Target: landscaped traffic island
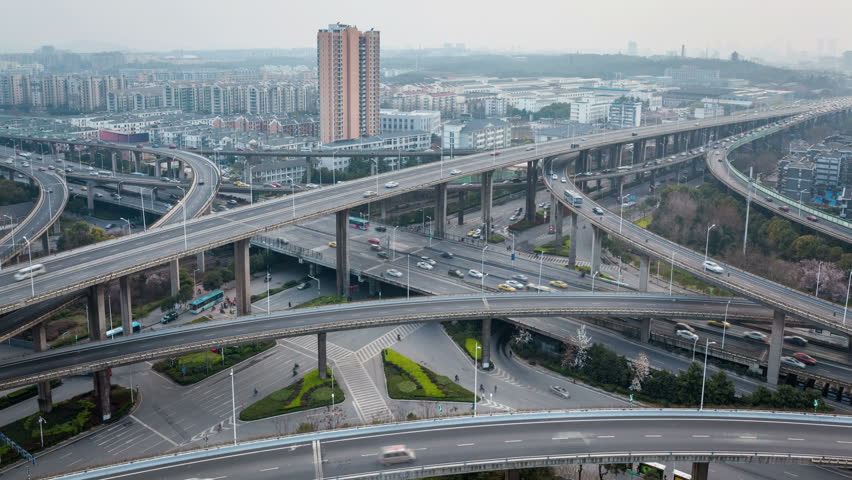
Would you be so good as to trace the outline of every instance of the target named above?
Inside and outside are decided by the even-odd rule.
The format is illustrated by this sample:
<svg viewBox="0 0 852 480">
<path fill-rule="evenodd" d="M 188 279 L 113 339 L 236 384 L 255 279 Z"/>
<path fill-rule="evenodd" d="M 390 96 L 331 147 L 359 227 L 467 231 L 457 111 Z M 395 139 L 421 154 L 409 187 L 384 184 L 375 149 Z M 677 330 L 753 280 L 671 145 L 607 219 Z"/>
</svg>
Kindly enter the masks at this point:
<svg viewBox="0 0 852 480">
<path fill-rule="evenodd" d="M 438 374 L 391 349 L 385 349 L 382 353 L 384 368 L 389 396 L 394 399 L 445 401 L 466 402 L 472 402 L 474 397 L 473 393 L 463 388 L 449 378 Z"/>
<path fill-rule="evenodd" d="M 332 404 L 332 392 L 334 392 L 334 404 L 341 404 L 345 399 L 344 393 L 340 388 L 338 381 L 331 377 L 331 372 L 329 368 L 326 379 L 320 379 L 318 370 L 312 370 L 300 379 L 284 388 L 270 394 L 242 410 L 239 416 L 240 420 L 247 421 L 256 420 L 295 412 L 328 406 Z"/>
</svg>

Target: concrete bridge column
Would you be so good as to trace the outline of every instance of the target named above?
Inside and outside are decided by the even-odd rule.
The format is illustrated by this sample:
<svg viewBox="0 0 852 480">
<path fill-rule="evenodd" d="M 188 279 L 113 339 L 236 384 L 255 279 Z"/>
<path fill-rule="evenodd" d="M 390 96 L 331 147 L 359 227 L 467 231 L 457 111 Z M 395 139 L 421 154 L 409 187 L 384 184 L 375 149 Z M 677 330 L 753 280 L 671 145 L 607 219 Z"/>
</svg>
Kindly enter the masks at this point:
<svg viewBox="0 0 852 480">
<path fill-rule="evenodd" d="M 485 226 L 484 233 L 486 244 L 491 234 L 491 211 L 493 195 L 493 171 L 488 172 L 484 172 L 481 176 L 481 204 L 482 222 Z"/>
<path fill-rule="evenodd" d="M 638 288 L 640 292 L 648 292 L 649 273 L 650 259 L 647 255 L 640 255 L 639 283 Z"/>
<path fill-rule="evenodd" d="M 553 225 L 555 234 L 554 240 L 557 246 L 562 244 L 563 230 L 563 207 L 555 195 L 551 195 L 551 225 Z"/>
<path fill-rule="evenodd" d="M 592 229 L 593 236 L 592 243 L 591 274 L 594 274 L 595 272 L 600 270 L 601 264 L 601 250 L 602 238 L 605 233 L 598 228 L 593 226 Z"/>
<path fill-rule="evenodd" d="M 129 336 L 133 334 L 132 323 L 131 294 L 129 284 L 129 276 L 126 275 L 119 278 L 119 291 L 120 309 L 124 336 Z"/>
<path fill-rule="evenodd" d="M 89 288 L 88 297 L 88 320 L 89 338 L 93 341 L 98 341 L 106 339 L 105 292 L 105 284 L 99 284 Z M 110 385 L 109 370 L 101 370 L 94 372 L 94 392 L 96 399 L 98 411 L 104 421 L 109 420 L 111 416 L 110 393 Z"/>
<path fill-rule="evenodd" d="M 95 184 L 92 182 L 86 182 L 87 190 L 87 205 L 88 211 L 90 215 L 94 213 L 94 188 Z"/>
<path fill-rule="evenodd" d="M 169 272 L 171 288 L 171 295 L 176 296 L 179 292 L 180 288 L 179 269 L 179 261 L 180 260 L 176 259 L 169 262 Z"/>
<path fill-rule="evenodd" d="M 326 339 L 327 335 L 326 332 L 321 332 L 317 334 L 317 353 L 318 369 L 319 375 L 321 379 L 327 379 L 327 344 Z"/>
<path fill-rule="evenodd" d="M 638 154 L 634 149 L 634 163 L 644 164 L 646 160 L 647 141 L 648 140 L 644 139 L 639 142 L 639 149 Z"/>
<path fill-rule="evenodd" d="M 61 223 L 60 219 L 58 219 L 51 225 L 52 233 L 55 235 L 61 235 L 62 231 L 61 230 Z"/>
<path fill-rule="evenodd" d="M 610 147 L 609 157 L 608 164 L 608 168 L 615 168 L 620 165 L 622 149 L 622 144 L 615 144 Z"/>
<path fill-rule="evenodd" d="M 111 165 L 113 173 L 118 171 L 117 164 L 117 152 L 113 151 L 111 153 Z"/>
<path fill-rule="evenodd" d="M 185 167 L 184 163 L 181 159 L 178 164 L 179 166 L 179 174 L 178 178 L 183 179 L 187 178 L 187 175 L 185 171 Z"/>
<path fill-rule="evenodd" d="M 389 199 L 385 199 L 380 201 L 379 200 L 380 214 L 380 219 L 381 223 L 386 223 L 387 213 L 387 203 Z"/>
<path fill-rule="evenodd" d="M 336 212 L 336 247 L 335 251 L 336 257 L 336 278 L 337 294 L 341 296 L 349 296 L 349 282 L 350 278 L 349 273 L 348 236 L 348 226 L 349 208 L 341 211 Z"/>
<path fill-rule="evenodd" d="M 482 318 L 482 330 L 481 334 L 482 338 L 481 347 L 481 364 L 482 368 L 488 368 L 490 364 L 490 355 L 491 333 L 491 327 L 492 321 L 490 317 Z"/>
<path fill-rule="evenodd" d="M 538 175 L 537 167 L 538 165 L 538 160 L 527 161 L 527 173 L 525 215 L 527 221 L 532 223 L 535 219 L 536 207 L 536 190 Z"/>
<path fill-rule="evenodd" d="M 434 236 L 438 238 L 443 238 L 445 235 L 447 220 L 447 183 L 442 183 L 434 186 L 436 200 L 434 212 Z"/>
<path fill-rule="evenodd" d="M 650 343 L 651 323 L 651 318 L 647 317 L 639 318 L 640 322 L 640 341 L 643 343 Z"/>
<path fill-rule="evenodd" d="M 204 273 L 206 269 L 205 262 L 205 251 L 202 251 L 198 253 L 197 252 L 196 259 L 197 264 L 196 269 L 200 272 Z"/>
<path fill-rule="evenodd" d="M 376 295 L 378 292 L 378 285 L 376 280 L 372 278 L 368 278 L 368 283 L 369 295 L 372 296 Z"/>
<path fill-rule="evenodd" d="M 597 149 L 593 152 L 595 152 L 594 166 L 594 170 L 599 170 L 602 168 L 603 164 L 603 153 L 604 153 L 602 149 Z"/>
<path fill-rule="evenodd" d="M 133 164 L 133 171 L 135 172 L 140 172 L 141 156 L 142 156 L 141 152 L 134 151 L 131 156 Z"/>
<path fill-rule="evenodd" d="M 48 380 L 38 382 L 37 386 L 38 390 L 38 402 L 39 412 L 49 413 L 52 409 L 52 397 L 51 382 Z M 34 350 L 36 353 L 46 351 L 48 348 L 46 336 L 46 331 L 44 321 L 33 327 L 32 331 Z"/>
<path fill-rule="evenodd" d="M 155 176 L 158 177 L 162 177 L 161 160 L 159 157 L 155 157 L 154 163 L 155 169 Z"/>
<path fill-rule="evenodd" d="M 780 368 L 780 359 L 782 354 L 785 318 L 785 312 L 780 310 L 774 310 L 773 315 L 769 344 L 769 354 L 767 360 L 767 382 L 771 385 L 777 385 Z"/>
<path fill-rule="evenodd" d="M 462 190 L 458 192 L 458 204 L 457 225 L 464 225 L 464 211 L 466 196 L 466 190 Z"/>
<path fill-rule="evenodd" d="M 568 266 L 572 269 L 576 267 L 576 262 L 578 222 L 578 214 L 574 211 L 570 212 L 571 220 L 571 229 L 569 249 L 569 260 Z M 556 230 L 559 232 L 559 229 Z"/>
<path fill-rule="evenodd" d="M 41 235 L 42 249 L 47 252 L 49 252 L 50 247 L 49 236 L 49 232 L 45 232 L 45 233 Z"/>
<path fill-rule="evenodd" d="M 172 159 L 170 158 L 166 160 L 167 174 L 166 176 L 169 177 L 175 178 L 174 171 L 172 167 Z"/>
<path fill-rule="evenodd" d="M 650 170 L 650 185 L 653 186 L 655 185 L 656 181 L 657 169 L 652 169 L 654 170 Z"/>
<path fill-rule="evenodd" d="M 235 300 L 237 304 L 237 315 L 247 315 L 251 313 L 251 304 L 249 286 L 250 288 L 250 272 L 249 251 L 250 243 L 249 239 L 244 239 L 234 242 L 235 270 L 236 284 Z"/>
<path fill-rule="evenodd" d="M 575 168 L 575 173 L 585 172 L 590 170 L 588 162 L 589 162 L 589 150 L 582 150 L 577 160 L 577 165 Z"/>
<path fill-rule="evenodd" d="M 668 137 L 664 135 L 665 136 L 660 136 L 655 138 L 655 158 L 659 159 L 665 156 L 665 145 Z"/>
<path fill-rule="evenodd" d="M 708 462 L 696 462 L 692 464 L 692 468 L 691 472 L 692 480 L 708 480 L 709 464 Z"/>
</svg>

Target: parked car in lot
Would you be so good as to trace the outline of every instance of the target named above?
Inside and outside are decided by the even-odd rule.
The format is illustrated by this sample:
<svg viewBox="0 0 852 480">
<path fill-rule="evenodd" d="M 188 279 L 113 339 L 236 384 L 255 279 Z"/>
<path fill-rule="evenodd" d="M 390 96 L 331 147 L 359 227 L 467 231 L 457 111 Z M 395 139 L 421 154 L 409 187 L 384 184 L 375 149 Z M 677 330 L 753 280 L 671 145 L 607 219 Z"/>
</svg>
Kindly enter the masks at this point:
<svg viewBox="0 0 852 480">
<path fill-rule="evenodd" d="M 570 398 L 570 392 L 564 387 L 557 385 L 551 385 L 550 390 L 557 395 L 563 398 L 568 399 Z"/>
</svg>

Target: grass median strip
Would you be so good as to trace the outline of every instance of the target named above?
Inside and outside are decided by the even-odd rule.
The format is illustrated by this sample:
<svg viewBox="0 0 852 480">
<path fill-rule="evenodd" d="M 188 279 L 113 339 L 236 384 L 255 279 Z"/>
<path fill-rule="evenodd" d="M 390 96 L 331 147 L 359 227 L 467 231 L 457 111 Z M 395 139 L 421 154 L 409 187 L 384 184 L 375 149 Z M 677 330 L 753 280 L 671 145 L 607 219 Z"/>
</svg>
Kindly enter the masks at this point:
<svg viewBox="0 0 852 480">
<path fill-rule="evenodd" d="M 275 345 L 275 341 L 271 340 L 235 346 L 224 347 L 224 356 L 221 349 L 200 351 L 181 356 L 160 361 L 154 364 L 154 369 L 164 374 L 180 385 L 188 385 L 196 383 L 209 377 L 244 360 L 271 348 Z"/>
<path fill-rule="evenodd" d="M 391 398 L 398 399 L 448 401 L 469 402 L 473 400 L 473 393 L 463 388 L 447 377 L 438 374 L 391 349 L 385 349 L 382 353 L 384 368 L 387 380 L 388 393 Z"/>
<path fill-rule="evenodd" d="M 247 421 L 256 420 L 331 405 L 333 391 L 335 404 L 341 404 L 345 399 L 344 393 L 339 386 L 338 379 L 334 379 L 334 388 L 332 389 L 331 371 L 329 368 L 326 380 L 319 377 L 319 370 L 312 370 L 300 379 L 284 388 L 274 392 L 247 407 L 240 412 L 240 420 Z"/>
</svg>

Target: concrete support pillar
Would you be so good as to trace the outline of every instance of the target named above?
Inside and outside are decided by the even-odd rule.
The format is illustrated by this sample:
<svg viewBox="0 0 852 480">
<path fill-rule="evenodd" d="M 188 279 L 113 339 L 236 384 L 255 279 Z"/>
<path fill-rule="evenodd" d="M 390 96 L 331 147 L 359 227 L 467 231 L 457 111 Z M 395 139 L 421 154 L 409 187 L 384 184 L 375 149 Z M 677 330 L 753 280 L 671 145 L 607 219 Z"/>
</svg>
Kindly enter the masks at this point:
<svg viewBox="0 0 852 480">
<path fill-rule="evenodd" d="M 389 200 L 390 199 L 386 199 L 379 201 L 380 211 L 380 219 L 381 223 L 386 223 L 387 213 L 387 204 Z"/>
<path fill-rule="evenodd" d="M 52 394 L 50 380 L 46 381 L 40 381 L 37 386 L 38 390 L 38 402 L 39 412 L 49 413 L 52 409 Z M 34 350 L 36 353 L 46 351 L 48 348 L 46 336 L 46 331 L 44 321 L 33 327 L 32 331 Z"/>
<path fill-rule="evenodd" d="M 87 190 L 87 207 L 90 215 L 94 213 L 94 188 L 95 184 L 92 182 L 86 182 Z"/>
<path fill-rule="evenodd" d="M 557 246 L 562 244 L 564 216 L 563 207 L 558 198 L 554 194 L 551 197 L 551 214 L 552 224 L 554 227 L 555 236 L 554 240 Z"/>
<path fill-rule="evenodd" d="M 250 242 L 248 238 L 234 242 L 235 274 L 237 283 L 235 295 L 236 299 L 238 315 L 249 315 L 251 312 L 251 304 L 249 286 L 250 288 L 250 271 L 249 252 Z"/>
<path fill-rule="evenodd" d="M 491 333 L 491 326 L 492 322 L 490 317 L 482 319 L 482 337 L 481 348 L 482 346 L 481 355 L 481 364 L 483 368 L 488 368 L 490 364 L 490 355 Z"/>
<path fill-rule="evenodd" d="M 320 378 L 323 379 L 327 378 L 327 355 L 326 332 L 321 332 L 317 334 L 317 352 L 318 370 Z"/>
<path fill-rule="evenodd" d="M 200 272 L 202 272 L 202 273 L 206 271 L 205 258 L 205 251 L 200 251 L 202 252 L 197 253 L 196 258 L 197 265 L 196 269 Z"/>
<path fill-rule="evenodd" d="M 61 235 L 62 231 L 61 230 L 61 221 L 62 220 L 58 219 L 51 225 L 52 233 L 55 235 Z"/>
<path fill-rule="evenodd" d="M 157 156 L 154 161 L 155 171 L 155 175 L 156 177 L 160 177 L 162 176 L 161 163 L 161 159 Z"/>
<path fill-rule="evenodd" d="M 576 259 L 578 232 L 578 214 L 575 212 L 571 212 L 571 232 L 570 237 L 568 266 L 572 269 L 576 267 Z"/>
<path fill-rule="evenodd" d="M 709 464 L 708 462 L 696 462 L 692 464 L 692 470 L 691 472 L 692 480 L 708 480 Z"/>
<path fill-rule="evenodd" d="M 99 284 L 89 288 L 88 299 L 88 320 L 89 338 L 93 341 L 98 341 L 106 339 L 106 329 L 105 284 Z M 104 421 L 111 418 L 110 389 L 109 370 L 99 370 L 94 373 L 94 392 L 96 399 L 98 411 Z"/>
<path fill-rule="evenodd" d="M 124 336 L 129 336 L 133 334 L 132 323 L 131 294 L 129 284 L 129 276 L 125 275 L 119 279 L 119 289 L 120 309 Z"/>
<path fill-rule="evenodd" d="M 615 168 L 620 166 L 622 148 L 622 144 L 615 144 L 610 147 L 610 151 L 608 163 L 608 168 Z"/>
<path fill-rule="evenodd" d="M 769 354 L 767 360 L 767 382 L 771 385 L 777 385 L 780 369 L 780 359 L 782 354 L 785 317 L 785 312 L 780 310 L 774 310 L 773 315 L 769 345 Z"/>
<path fill-rule="evenodd" d="M 591 170 L 589 167 L 589 150 L 582 150 L 578 158 L 578 166 L 575 167 L 575 173 L 585 172 Z"/>
<path fill-rule="evenodd" d="M 654 169 L 650 171 L 650 185 L 653 186 L 654 186 L 656 182 L 657 170 L 658 169 Z"/>
<path fill-rule="evenodd" d="M 172 166 L 172 159 L 170 158 L 166 160 L 167 172 L 167 176 L 169 177 L 173 177 L 174 179 L 174 172 Z"/>
<path fill-rule="evenodd" d="M 118 153 L 114 151 L 112 152 L 111 153 L 111 163 L 112 171 L 114 172 L 118 172 L 117 154 Z"/>
<path fill-rule="evenodd" d="M 133 153 L 132 151 L 133 170 L 134 172 L 138 172 L 140 171 L 141 157 L 142 156 L 141 152 L 138 152 L 134 151 Z"/>
<path fill-rule="evenodd" d="M 42 248 L 45 252 L 49 252 L 49 236 L 48 232 L 46 232 L 42 235 L 41 236 Z"/>
<path fill-rule="evenodd" d="M 592 230 L 593 235 L 592 246 L 591 271 L 592 276 L 595 272 L 600 270 L 601 262 L 601 247 L 602 239 L 604 232 L 593 225 Z"/>
<path fill-rule="evenodd" d="M 185 171 L 185 166 L 183 160 L 179 161 L 179 174 L 178 178 L 183 179 L 187 177 L 187 175 Z"/>
<path fill-rule="evenodd" d="M 645 317 L 640 319 L 640 339 L 642 343 L 646 343 L 650 342 L 651 324 L 651 318 Z"/>
<path fill-rule="evenodd" d="M 180 288 L 179 267 L 179 259 L 174 259 L 169 264 L 169 271 L 171 290 L 171 295 L 176 296 L 179 292 Z"/>
<path fill-rule="evenodd" d="M 493 171 L 482 173 L 481 178 L 481 204 L 482 222 L 485 226 L 483 238 L 487 241 L 491 234 L 491 214 L 493 187 Z"/>
<path fill-rule="evenodd" d="M 447 220 L 447 183 L 441 183 L 434 187 L 435 192 L 434 227 L 434 236 L 438 238 L 443 238 L 445 235 Z"/>
<path fill-rule="evenodd" d="M 528 222 L 532 222 L 535 220 L 536 206 L 536 190 L 538 175 L 537 169 L 538 161 L 539 160 L 527 161 L 526 201 L 525 208 L 525 217 Z"/>
<path fill-rule="evenodd" d="M 349 272 L 348 237 L 348 226 L 349 208 L 341 211 L 336 212 L 336 247 L 335 251 L 336 257 L 336 278 L 337 294 L 341 296 L 345 296 L 349 295 L 349 281 L 350 277 Z"/>
<path fill-rule="evenodd" d="M 466 198 L 466 190 L 461 190 L 458 194 L 458 204 L 457 225 L 464 225 L 464 210 Z"/>
<path fill-rule="evenodd" d="M 378 287 L 377 282 L 376 280 L 372 278 L 368 278 L 368 283 L 369 295 L 372 296 L 376 295 L 378 291 Z"/>
<path fill-rule="evenodd" d="M 650 262 L 650 258 L 646 255 L 640 255 L 639 283 L 638 288 L 639 292 L 648 292 L 649 270 Z"/>
</svg>

